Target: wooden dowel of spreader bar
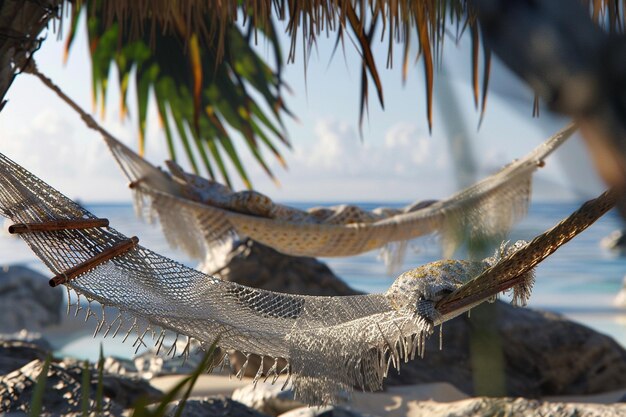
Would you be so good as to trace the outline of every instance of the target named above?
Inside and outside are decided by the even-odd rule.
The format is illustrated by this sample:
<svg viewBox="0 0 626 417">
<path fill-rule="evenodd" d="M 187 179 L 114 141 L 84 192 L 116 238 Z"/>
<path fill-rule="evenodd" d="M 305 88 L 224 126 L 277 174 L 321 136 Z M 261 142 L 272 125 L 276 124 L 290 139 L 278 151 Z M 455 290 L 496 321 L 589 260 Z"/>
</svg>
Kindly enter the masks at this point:
<svg viewBox="0 0 626 417">
<path fill-rule="evenodd" d="M 124 241 L 123 241 L 85 261 L 50 279 L 49 284 L 52 287 L 56 287 L 57 285 L 64 284 L 82 274 L 91 270 L 101 264 L 117 256 L 121 255 L 137 246 L 139 240 L 136 236 Z"/>
<path fill-rule="evenodd" d="M 33 232 L 66 230 L 71 229 L 85 229 L 90 228 L 105 227 L 109 226 L 109 219 L 97 219 L 83 219 L 61 220 L 55 220 L 47 222 L 35 223 L 17 223 L 9 226 L 8 231 L 12 234 L 19 234 Z"/>
</svg>

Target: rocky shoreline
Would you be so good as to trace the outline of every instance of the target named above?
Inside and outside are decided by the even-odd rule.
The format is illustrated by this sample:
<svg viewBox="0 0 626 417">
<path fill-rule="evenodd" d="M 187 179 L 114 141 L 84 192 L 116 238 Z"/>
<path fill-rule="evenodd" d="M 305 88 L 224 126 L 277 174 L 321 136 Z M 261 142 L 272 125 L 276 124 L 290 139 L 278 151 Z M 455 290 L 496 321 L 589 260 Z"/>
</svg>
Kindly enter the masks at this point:
<svg viewBox="0 0 626 417">
<path fill-rule="evenodd" d="M 498 302 L 472 312 L 472 317 L 463 316 L 446 323 L 443 332 L 443 349 L 439 350 L 439 338 L 436 334 L 428 341 L 425 358 L 405 364 L 398 375 L 390 375 L 383 393 L 354 393 L 351 400 L 341 405 L 326 407 L 309 407 L 294 400 L 292 391 L 280 391 L 281 384 L 272 385 L 260 383 L 254 388 L 249 377 L 238 380 L 217 372 L 200 377 L 183 412 L 185 416 L 412 416 L 483 416 L 498 411 L 510 416 L 626 416 L 626 351 L 611 338 L 551 313 L 517 308 Z M 70 329 L 78 325 L 66 323 L 78 319 L 63 316 L 64 302 L 61 293 L 47 288 L 46 277 L 24 267 L 12 266 L 0 274 L 0 312 L 7 318 L 0 323 L 0 414 L 25 415 L 29 411 L 37 379 L 52 348 L 46 339 L 46 331 L 62 322 Z M 100 383 L 103 395 L 101 405 L 105 415 L 130 415 L 133 405 L 141 399 L 150 403 L 158 402 L 167 391 L 200 363 L 201 354 L 192 355 L 185 363 L 180 357 L 157 356 L 149 350 L 131 360 L 109 357 L 104 359 L 102 383 L 98 381 L 98 365 L 69 358 L 56 358 L 50 363 L 43 405 L 44 415 L 81 415 L 82 380 L 85 372 L 89 372 L 90 410 L 96 406 L 95 394 Z M 265 248 L 247 244 L 235 250 L 229 258 L 229 266 L 220 271 L 222 278 L 238 281 L 238 276 L 251 277 L 250 271 L 261 271 L 253 285 L 306 294 L 348 294 L 356 292 L 336 278 L 323 264 L 309 258 L 288 259 Z M 481 355 L 489 355 L 485 363 L 499 365 L 491 369 L 483 369 L 483 375 L 500 375 L 506 395 L 491 397 L 477 396 L 479 383 L 473 370 L 480 361 L 481 350 L 476 347 L 477 339 L 486 349 Z M 167 415 L 174 415 L 178 403 L 172 401 L 167 408 Z M 311 271 L 298 286 L 294 277 L 305 275 Z M 248 373 L 257 373 L 253 366 L 249 366 Z"/>
<path fill-rule="evenodd" d="M 449 383 L 427 383 L 388 387 L 385 391 L 376 393 L 355 392 L 345 404 L 321 407 L 310 407 L 295 400 L 290 390 L 281 390 L 282 381 L 272 384 L 266 383 L 252 384 L 251 378 L 245 377 L 240 381 L 223 374 L 207 374 L 198 380 L 184 409 L 183 416 L 285 417 L 378 416 L 453 416 L 464 417 L 490 415 L 497 411 L 516 417 L 542 415 L 560 417 L 609 417 L 626 415 L 626 389 L 614 391 L 595 396 L 573 396 L 563 399 L 535 399 L 519 397 L 469 397 Z M 37 378 L 42 371 L 48 351 L 42 339 L 26 341 L 10 338 L 0 342 L 0 415 L 21 416 L 29 413 Z M 132 416 L 133 407 L 140 399 L 155 404 L 159 402 L 166 391 L 177 384 L 185 376 L 178 373 L 169 373 L 170 366 L 163 367 L 159 374 L 148 379 L 137 369 L 114 373 L 115 358 L 106 358 L 102 382 L 102 416 Z M 53 416 L 81 416 L 82 376 L 87 368 L 89 373 L 90 409 L 95 410 L 98 379 L 98 369 L 96 364 L 66 358 L 53 360 L 48 370 L 42 415 Z M 168 403 L 166 415 L 173 416 L 178 406 L 177 400 Z"/>
</svg>

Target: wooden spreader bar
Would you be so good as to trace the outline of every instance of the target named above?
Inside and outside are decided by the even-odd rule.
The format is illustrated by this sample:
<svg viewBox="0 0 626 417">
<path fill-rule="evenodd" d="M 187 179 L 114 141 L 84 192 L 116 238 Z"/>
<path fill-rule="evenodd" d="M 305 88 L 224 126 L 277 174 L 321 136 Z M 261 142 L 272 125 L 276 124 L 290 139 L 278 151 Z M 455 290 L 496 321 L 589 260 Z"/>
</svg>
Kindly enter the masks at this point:
<svg viewBox="0 0 626 417">
<path fill-rule="evenodd" d="M 109 226 L 109 219 L 101 219 L 83 219 L 61 220 L 55 220 L 47 222 L 37 223 L 19 223 L 9 226 L 8 231 L 12 234 L 19 234 L 33 232 L 52 231 L 56 231 L 72 229 L 83 229 Z"/>
<path fill-rule="evenodd" d="M 57 285 L 64 284 L 82 274 L 91 270 L 101 264 L 115 257 L 125 253 L 137 246 L 139 240 L 136 236 L 124 241 L 123 241 L 85 261 L 50 279 L 49 284 L 52 287 L 56 287 Z"/>
</svg>

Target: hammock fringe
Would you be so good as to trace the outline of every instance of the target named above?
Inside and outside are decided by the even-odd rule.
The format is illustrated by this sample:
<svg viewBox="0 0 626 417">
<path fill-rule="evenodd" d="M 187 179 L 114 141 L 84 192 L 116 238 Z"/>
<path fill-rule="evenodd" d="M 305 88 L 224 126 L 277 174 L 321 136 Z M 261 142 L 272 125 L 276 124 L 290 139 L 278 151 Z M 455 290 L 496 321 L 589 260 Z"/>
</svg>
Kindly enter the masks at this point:
<svg viewBox="0 0 626 417">
<path fill-rule="evenodd" d="M 86 322 L 93 316 L 96 321 L 96 332 L 123 334 L 126 341 L 134 332 L 134 347 L 147 346 L 149 336 L 160 347 L 167 332 L 175 334 L 174 344 L 167 353 L 176 355 L 178 336 L 183 335 L 208 347 L 218 338 L 220 348 L 258 355 L 265 361 L 285 360 L 288 377 L 296 398 L 310 404 L 324 404 L 342 401 L 356 385 L 369 392 L 380 389 L 391 365 L 399 369 L 402 362 L 425 353 L 425 342 L 437 325 L 514 286 L 514 299 L 524 303 L 532 286 L 532 268 L 615 205 L 617 193 L 609 191 L 584 206 L 558 225 L 527 244 L 521 242 L 501 247 L 493 257 L 480 261 L 444 260 L 430 263 L 401 274 L 386 293 L 336 297 L 322 297 L 285 294 L 251 288 L 203 274 L 137 245 L 86 270 L 63 284 L 76 293 L 75 315 L 84 310 Z M 0 153 L 0 213 L 14 222 L 27 224 L 97 218 L 92 214 Z M 20 233 L 20 236 L 55 275 L 90 260 L 129 238 L 110 227 Z M 104 313 L 106 308 L 116 308 L 120 312 L 109 322 Z M 102 308 L 99 316 L 91 306 L 95 304 Z M 181 354 L 189 354 L 189 340 Z M 84 296 L 86 308 L 81 303 Z"/>
</svg>

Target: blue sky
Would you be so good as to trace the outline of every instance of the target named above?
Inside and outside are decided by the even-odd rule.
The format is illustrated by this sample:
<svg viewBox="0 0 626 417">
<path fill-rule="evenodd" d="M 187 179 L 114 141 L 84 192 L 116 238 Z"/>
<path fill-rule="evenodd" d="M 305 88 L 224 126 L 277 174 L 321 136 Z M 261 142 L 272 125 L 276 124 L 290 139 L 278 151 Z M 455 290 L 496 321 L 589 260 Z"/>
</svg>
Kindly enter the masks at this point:
<svg viewBox="0 0 626 417">
<path fill-rule="evenodd" d="M 480 178 L 523 155 L 567 122 L 543 111 L 539 120 L 531 117 L 532 95 L 525 86 L 498 63 L 494 64 L 485 120 L 477 131 L 479 115 L 474 109 L 470 86 L 469 51 L 467 38 L 457 47 L 450 39 L 445 46 L 444 60 L 436 79 L 434 129 L 429 136 L 425 115 L 424 82 L 421 63 L 411 68 L 406 85 L 402 86 L 400 65 L 391 69 L 379 68 L 385 90 L 385 110 L 380 109 L 371 85 L 369 121 L 365 123 L 363 141 L 358 134 L 358 103 L 360 79 L 359 58 L 347 42 L 345 59 L 340 50 L 329 65 L 334 39 L 321 38 L 310 60 L 305 83 L 302 53 L 297 54 L 296 63 L 286 66 L 285 77 L 294 92 L 286 101 L 299 120 L 285 120 L 294 151 L 284 150 L 288 171 L 272 163 L 280 184 L 279 188 L 267 178 L 244 148 L 242 153 L 257 189 L 280 201 L 340 202 L 345 201 L 407 201 L 444 197 L 459 188 L 447 138 L 459 132 L 469 137 Z M 7 96 L 9 102 L 0 115 L 0 150 L 71 197 L 89 201 L 129 201 L 131 197 L 124 181 L 98 134 L 86 128 L 79 117 L 36 79 L 28 75 L 19 75 Z M 539 174 L 536 183 L 536 199 L 565 199 L 596 194 L 601 189 L 578 138 L 574 138 Z M 35 57 L 41 71 L 48 75 L 85 109 L 91 109 L 90 67 L 85 36 L 79 36 L 66 65 L 63 64 L 63 44 L 51 31 Z M 127 144 L 137 147 L 137 135 L 134 120 L 120 121 L 117 91 L 110 90 L 104 126 Z M 156 109 L 152 105 L 147 134 L 147 158 L 159 165 L 167 157 L 164 139 L 156 118 Z M 386 61 L 386 44 L 374 48 L 381 66 Z M 261 44 L 258 49 L 262 53 L 267 49 Z M 453 117 L 457 108 L 461 117 Z M 284 48 L 289 48 L 285 37 Z"/>
</svg>

